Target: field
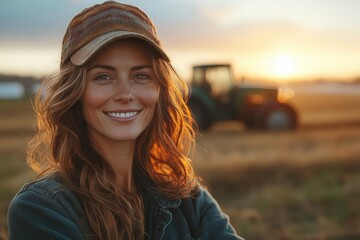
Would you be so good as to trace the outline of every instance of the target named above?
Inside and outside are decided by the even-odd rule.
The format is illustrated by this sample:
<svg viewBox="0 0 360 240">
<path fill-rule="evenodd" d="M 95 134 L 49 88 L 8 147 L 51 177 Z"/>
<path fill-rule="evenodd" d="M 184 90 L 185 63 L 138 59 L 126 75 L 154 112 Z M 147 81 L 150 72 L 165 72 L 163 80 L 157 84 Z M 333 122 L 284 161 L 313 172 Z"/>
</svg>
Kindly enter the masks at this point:
<svg viewBox="0 0 360 240">
<path fill-rule="evenodd" d="M 198 172 L 220 203 L 224 211 L 230 215 L 232 222 L 240 234 L 250 239 L 360 239 L 360 209 L 358 205 L 360 198 L 360 127 L 340 127 L 336 129 L 305 130 L 288 133 L 246 133 L 240 130 L 236 131 L 219 130 L 215 132 L 205 133 L 198 143 L 204 150 L 196 151 L 194 163 Z"/>
<path fill-rule="evenodd" d="M 230 216 L 232 223 L 240 235 L 248 239 L 287 240 L 351 240 L 360 239 L 360 96 L 356 94 L 306 94 L 295 95 L 293 101 L 299 111 L 301 124 L 298 130 L 287 132 L 270 132 L 246 131 L 240 123 L 229 122 L 216 124 L 210 131 L 200 133 L 193 156 L 193 163 L 198 174 L 218 201 L 223 210 Z M 6 212 L 10 200 L 24 183 L 31 180 L 34 176 L 25 163 L 25 146 L 32 134 L 34 118 L 29 101 L 2 101 L 0 105 L 0 222 L 2 237 L 6 239 Z"/>
</svg>

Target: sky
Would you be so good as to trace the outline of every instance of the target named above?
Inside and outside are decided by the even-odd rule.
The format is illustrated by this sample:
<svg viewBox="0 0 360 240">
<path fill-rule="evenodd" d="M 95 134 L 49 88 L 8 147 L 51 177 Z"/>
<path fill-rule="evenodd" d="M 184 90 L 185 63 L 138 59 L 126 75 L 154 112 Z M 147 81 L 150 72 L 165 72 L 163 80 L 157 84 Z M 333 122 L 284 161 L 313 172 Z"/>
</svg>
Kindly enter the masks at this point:
<svg viewBox="0 0 360 240">
<path fill-rule="evenodd" d="M 236 79 L 253 79 L 287 81 L 322 79 L 341 80 L 350 80 L 360 76 L 360 0 L 203 0 L 127 0 L 121 2 L 137 6 L 148 14 L 155 24 L 163 46 L 175 67 L 185 79 L 190 79 L 192 66 L 198 64 L 223 63 L 232 63 Z M 0 74 L 13 74 L 27 76 L 43 77 L 55 71 L 59 65 L 62 37 L 71 18 L 86 7 L 103 1 L 85 0 L 2 0 L 0 4 Z"/>
</svg>

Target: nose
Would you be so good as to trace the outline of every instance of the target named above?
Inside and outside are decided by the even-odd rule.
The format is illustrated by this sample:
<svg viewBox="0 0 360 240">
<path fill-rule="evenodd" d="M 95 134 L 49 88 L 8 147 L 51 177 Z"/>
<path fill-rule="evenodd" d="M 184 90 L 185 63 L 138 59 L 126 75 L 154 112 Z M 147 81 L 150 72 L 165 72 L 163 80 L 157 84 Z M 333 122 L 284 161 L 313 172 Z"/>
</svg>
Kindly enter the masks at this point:
<svg viewBox="0 0 360 240">
<path fill-rule="evenodd" d="M 130 81 L 125 81 L 120 83 L 116 86 L 116 90 L 114 96 L 114 100 L 117 101 L 124 102 L 128 102 L 134 100 L 134 95 L 132 86 Z"/>
</svg>

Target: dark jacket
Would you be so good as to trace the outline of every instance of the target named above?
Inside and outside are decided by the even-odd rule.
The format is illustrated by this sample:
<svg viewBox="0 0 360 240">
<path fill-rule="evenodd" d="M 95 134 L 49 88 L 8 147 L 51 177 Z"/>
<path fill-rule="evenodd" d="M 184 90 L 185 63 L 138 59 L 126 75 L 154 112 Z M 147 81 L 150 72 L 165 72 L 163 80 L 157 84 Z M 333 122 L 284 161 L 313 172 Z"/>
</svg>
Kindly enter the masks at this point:
<svg viewBox="0 0 360 240">
<path fill-rule="evenodd" d="M 74 194 L 58 181 L 53 178 L 44 178 L 44 179 L 25 185 L 14 198 L 9 206 L 8 217 L 9 240 L 40 239 L 97 239 L 94 235 L 84 215 L 79 201 Z M 166 199 L 156 194 L 147 192 L 143 196 L 145 208 L 146 231 L 145 238 L 152 239 L 242 239 L 237 236 L 226 215 L 222 213 L 217 203 L 208 192 L 202 186 L 194 198 L 172 200 Z"/>
</svg>

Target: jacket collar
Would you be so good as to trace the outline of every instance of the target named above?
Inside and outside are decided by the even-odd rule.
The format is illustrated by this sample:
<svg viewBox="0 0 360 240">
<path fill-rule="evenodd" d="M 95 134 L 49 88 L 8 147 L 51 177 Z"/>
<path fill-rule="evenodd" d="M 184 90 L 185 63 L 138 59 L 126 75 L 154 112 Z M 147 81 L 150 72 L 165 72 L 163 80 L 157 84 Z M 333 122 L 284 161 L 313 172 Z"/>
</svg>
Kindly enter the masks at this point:
<svg viewBox="0 0 360 240">
<path fill-rule="evenodd" d="M 149 197 L 153 199 L 155 203 L 157 203 L 160 208 L 175 208 L 179 207 L 181 203 L 181 199 L 168 199 L 163 197 L 158 194 L 157 194 L 150 192 L 149 195 L 150 195 Z"/>
</svg>

